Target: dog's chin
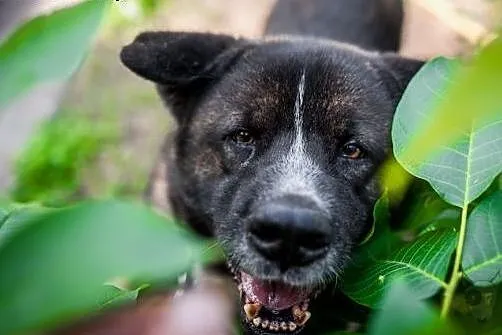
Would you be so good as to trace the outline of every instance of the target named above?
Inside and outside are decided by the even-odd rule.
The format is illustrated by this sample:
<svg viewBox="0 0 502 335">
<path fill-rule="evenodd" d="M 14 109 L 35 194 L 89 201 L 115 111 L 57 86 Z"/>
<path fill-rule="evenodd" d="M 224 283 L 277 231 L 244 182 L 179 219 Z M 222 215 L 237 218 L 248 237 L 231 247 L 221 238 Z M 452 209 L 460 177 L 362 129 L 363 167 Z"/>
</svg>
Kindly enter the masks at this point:
<svg viewBox="0 0 502 335">
<path fill-rule="evenodd" d="M 275 281 L 265 280 L 247 273 L 228 264 L 231 271 L 233 273 L 240 296 L 240 313 L 243 325 L 248 334 L 253 334 L 266 335 L 271 334 L 278 335 L 282 334 L 286 335 L 299 334 L 307 324 L 311 315 L 309 311 L 309 304 L 320 292 L 322 288 L 312 288 L 297 286 L 293 286 L 280 281 Z"/>
</svg>

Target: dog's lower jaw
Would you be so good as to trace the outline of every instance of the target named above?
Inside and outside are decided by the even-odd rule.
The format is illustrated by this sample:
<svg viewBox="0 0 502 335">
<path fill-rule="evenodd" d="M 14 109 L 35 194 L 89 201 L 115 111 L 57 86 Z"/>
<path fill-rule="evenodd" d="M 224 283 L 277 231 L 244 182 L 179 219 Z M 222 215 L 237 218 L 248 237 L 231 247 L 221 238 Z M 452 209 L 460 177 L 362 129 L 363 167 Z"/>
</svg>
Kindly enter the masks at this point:
<svg viewBox="0 0 502 335">
<path fill-rule="evenodd" d="M 278 335 L 283 334 L 287 335 L 298 334 L 303 331 L 311 316 L 309 309 L 309 304 L 312 299 L 315 299 L 321 290 L 293 287 L 280 282 L 275 282 L 263 281 L 234 268 L 231 263 L 227 263 L 230 270 L 234 275 L 234 277 L 240 297 L 240 314 L 243 326 L 247 334 L 253 334 L 266 335 L 271 334 Z"/>
</svg>

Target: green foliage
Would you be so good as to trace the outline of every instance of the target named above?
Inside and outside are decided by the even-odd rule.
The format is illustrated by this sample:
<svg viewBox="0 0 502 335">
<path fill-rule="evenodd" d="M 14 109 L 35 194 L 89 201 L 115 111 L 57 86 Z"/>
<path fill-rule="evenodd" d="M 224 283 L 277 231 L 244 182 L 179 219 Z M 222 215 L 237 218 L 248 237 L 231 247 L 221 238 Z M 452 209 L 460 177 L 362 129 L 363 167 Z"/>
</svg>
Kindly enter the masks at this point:
<svg viewBox="0 0 502 335">
<path fill-rule="evenodd" d="M 60 10 L 48 16 L 41 16 L 28 22 L 14 32 L 0 47 L 0 107 L 4 106 L 13 99 L 24 93 L 37 84 L 51 80 L 68 78 L 80 65 L 91 41 L 96 32 L 107 5 L 107 1 L 86 1 L 81 4 Z"/>
<path fill-rule="evenodd" d="M 376 260 L 364 268 L 360 268 L 359 271 L 348 272 L 344 277 L 344 292 L 358 303 L 372 307 L 378 307 L 382 300 L 383 295 L 391 284 L 398 279 L 404 280 L 413 290 L 416 297 L 421 298 L 427 298 L 437 293 L 439 289 L 446 287 L 445 280 L 451 255 L 455 247 L 456 233 L 451 230 L 439 230 L 423 235 L 412 243 Z"/>
<path fill-rule="evenodd" d="M 416 156 L 407 154 L 408 145 L 427 123 L 436 121 L 438 117 L 432 113 L 436 110 L 430 107 L 440 104 L 444 99 L 453 100 L 447 92 L 452 86 L 452 81 L 456 79 L 455 75 L 459 70 L 459 63 L 442 58 L 438 58 L 428 63 L 413 79 L 399 104 L 394 120 L 392 135 L 394 146 L 394 153 L 398 161 L 411 173 L 416 176 L 427 180 L 442 198 L 455 206 L 462 207 L 471 202 L 487 189 L 494 179 L 502 170 L 502 151 L 500 147 L 502 143 L 502 105 L 499 105 L 498 113 L 481 113 L 473 115 L 473 119 L 463 120 L 471 124 L 467 129 L 458 125 L 458 135 L 451 131 L 454 136 L 454 141 L 436 146 L 426 159 L 417 160 Z M 454 111 L 458 114 L 462 115 L 466 113 L 465 108 Z"/>
<path fill-rule="evenodd" d="M 142 206 L 110 201 L 84 203 L 77 206 L 38 214 L 30 213 L 16 223 L 22 227 L 7 239 L 3 239 L 0 249 L 0 320 L 0 334 L 7 334 L 49 327 L 71 318 L 94 310 L 104 302 L 118 298 L 117 294 L 110 295 L 110 291 L 102 286 L 117 278 L 137 287 L 143 283 L 170 280 L 186 270 L 196 261 L 210 260 L 209 256 L 204 254 L 207 244 L 200 242 L 172 222 Z M 9 220 L 3 226 L 9 225 Z"/>
<path fill-rule="evenodd" d="M 438 58 L 425 65 L 413 79 L 404 94 L 395 115 L 392 131 L 395 158 L 412 175 L 428 181 L 437 194 L 422 186 L 401 203 L 410 213 L 404 216 L 404 227 L 415 233 L 412 243 L 397 242 L 402 245 L 380 254 L 362 267 L 351 266 L 345 277 L 344 291 L 353 299 L 361 304 L 377 307 L 383 304 L 382 295 L 398 281 L 402 281 L 412 289 L 416 298 L 428 298 L 444 288 L 444 299 L 441 306 L 443 319 L 450 312 L 461 277 L 466 276 L 475 286 L 492 286 L 501 282 L 502 265 L 499 245 L 502 240 L 502 205 L 499 181 L 493 182 L 502 171 L 502 97 L 499 85 L 495 85 L 495 80 L 502 73 L 499 61 L 502 57 L 502 44 L 500 38 L 484 49 L 468 64 L 462 64 L 458 61 Z M 395 236 L 388 229 L 383 240 L 395 240 Z M 383 238 L 376 234 L 373 244 Z M 450 259 L 454 250 L 455 254 L 454 263 Z M 355 263 L 360 265 L 360 259 L 356 257 Z M 460 212 L 451 205 L 462 208 Z M 374 248 L 371 241 L 367 248 Z M 375 220 L 380 214 L 375 211 Z M 472 81 L 479 85 L 472 87 Z M 449 271 L 450 279 L 446 280 Z"/>
<path fill-rule="evenodd" d="M 73 200 L 77 200 L 83 186 L 82 173 L 87 166 L 96 161 L 103 150 L 108 146 L 117 142 L 120 135 L 116 124 L 111 120 L 92 119 L 80 116 L 73 111 L 65 111 L 43 124 L 37 134 L 33 137 L 16 162 L 15 171 L 16 180 L 14 187 L 11 191 L 11 196 L 14 201 L 23 202 L 40 202 L 46 205 L 58 206 L 70 203 Z"/>
<path fill-rule="evenodd" d="M 459 61 L 440 58 L 428 63 L 416 76 L 411 82 L 404 94 L 400 102 L 396 113 L 392 131 L 394 140 L 399 139 L 401 144 L 394 143 L 394 152 L 401 162 L 413 162 L 417 163 L 430 160 L 435 152 L 444 146 L 459 145 L 467 134 L 468 138 L 472 138 L 472 130 L 479 129 L 480 124 L 491 124 L 491 121 L 500 119 L 501 109 L 502 89 L 499 83 L 502 76 L 502 63 L 500 59 L 502 52 L 502 38 L 498 37 L 490 44 L 480 50 L 470 62 L 459 65 Z M 403 121 L 398 121 L 403 114 L 411 117 L 410 112 L 415 111 L 415 116 L 409 119 L 410 123 L 417 122 L 419 126 L 413 133 L 402 131 Z M 430 115 L 425 120 L 420 114 Z M 475 193 L 469 195 L 470 199 L 474 198 Z"/>
<path fill-rule="evenodd" d="M 436 312 L 424 302 L 417 299 L 416 295 L 412 289 L 398 279 L 388 288 L 387 293 L 382 302 L 382 308 L 374 316 L 369 325 L 369 335 L 375 335 L 430 334 L 439 334 L 443 335 L 450 334 L 455 334 L 453 328 L 439 319 L 438 313 Z"/>
<path fill-rule="evenodd" d="M 477 286 L 490 286 L 502 282 L 502 191 L 499 191 L 494 194 L 484 199 L 471 213 L 468 220 L 467 233 L 462 264 L 463 269 L 467 277 Z"/>
</svg>

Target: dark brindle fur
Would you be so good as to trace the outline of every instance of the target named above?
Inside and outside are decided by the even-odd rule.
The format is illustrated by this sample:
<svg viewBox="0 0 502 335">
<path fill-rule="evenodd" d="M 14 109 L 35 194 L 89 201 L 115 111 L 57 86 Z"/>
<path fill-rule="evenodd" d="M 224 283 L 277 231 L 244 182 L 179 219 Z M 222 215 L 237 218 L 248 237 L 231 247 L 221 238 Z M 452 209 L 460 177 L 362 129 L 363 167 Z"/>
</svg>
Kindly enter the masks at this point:
<svg viewBox="0 0 502 335">
<path fill-rule="evenodd" d="M 176 129 L 168 141 L 156 171 L 161 174 L 160 183 L 150 185 L 148 197 L 166 207 L 162 194 L 167 194 L 172 212 L 201 234 L 215 236 L 223 247 L 233 267 L 255 278 L 309 290 L 324 288 L 338 280 L 351 256 L 351 252 L 368 230 L 373 206 L 379 192 L 375 172 L 389 152 L 392 116 L 403 90 L 423 62 L 403 58 L 393 53 L 398 50 L 402 20 L 402 3 L 396 0 L 279 0 L 270 17 L 265 36 L 262 40 L 239 39 L 229 36 L 205 33 L 149 32 L 140 35 L 122 51 L 121 58 L 124 64 L 135 73 L 157 84 L 158 92 L 177 121 Z M 337 307 L 343 298 L 330 299 L 326 292 L 320 297 Z M 247 326 L 250 333 L 269 333 Z M 313 312 L 313 320 L 321 317 Z M 269 35 L 288 34 L 280 37 Z"/>
</svg>

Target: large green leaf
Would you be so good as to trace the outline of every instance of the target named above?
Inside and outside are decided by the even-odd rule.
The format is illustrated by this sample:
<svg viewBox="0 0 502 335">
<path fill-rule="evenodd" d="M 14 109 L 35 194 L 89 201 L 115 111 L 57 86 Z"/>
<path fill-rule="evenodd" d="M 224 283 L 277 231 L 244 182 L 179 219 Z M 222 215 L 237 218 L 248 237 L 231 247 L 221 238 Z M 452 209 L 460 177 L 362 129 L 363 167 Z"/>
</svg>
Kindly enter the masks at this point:
<svg viewBox="0 0 502 335">
<path fill-rule="evenodd" d="M 463 255 L 462 264 L 464 272 L 471 281 L 477 286 L 489 286 L 502 282 L 502 191 L 498 191 L 485 199 L 473 210 L 468 219 L 467 232 Z"/>
<path fill-rule="evenodd" d="M 407 285 L 402 281 L 398 280 L 394 284 L 390 286 L 388 291 L 382 304 L 382 309 L 376 312 L 369 324 L 369 335 L 410 335 L 414 334 L 418 335 L 425 334 L 458 334 L 447 324 L 441 321 L 438 314 L 417 296 L 412 287 Z"/>
<path fill-rule="evenodd" d="M 478 197 L 490 184 L 495 177 L 502 169 L 502 151 L 500 147 L 502 140 L 502 113 L 487 120 L 476 120 L 468 131 L 457 137 L 453 144 L 445 145 L 424 161 L 418 161 L 410 155 L 404 155 L 408 144 L 433 117 L 434 106 L 440 100 L 449 96 L 445 93 L 457 69 L 459 63 L 442 58 L 438 58 L 425 66 L 415 77 L 410 84 L 401 101 L 396 112 L 392 133 L 394 144 L 394 152 L 399 162 L 411 173 L 430 182 L 433 187 L 445 200 L 454 205 L 462 207 L 465 199 L 469 202 Z"/>
<path fill-rule="evenodd" d="M 374 262 L 361 269 L 347 272 L 344 276 L 343 291 L 352 299 L 361 304 L 373 307 L 378 307 L 385 292 L 394 281 L 402 278 L 414 291 L 416 296 L 422 299 L 433 295 L 446 286 L 445 280 L 452 253 L 455 247 L 457 234 L 453 229 L 449 230 L 438 230 L 423 235 L 413 243 L 403 247 L 389 255 Z"/>
<path fill-rule="evenodd" d="M 394 119 L 392 134 L 395 157 L 412 174 L 428 181 L 437 192 L 449 203 L 461 207 L 475 199 L 484 191 L 502 170 L 502 88 L 499 81 L 502 76 L 502 40 L 497 39 L 493 44 L 482 50 L 476 59 L 467 66 L 461 67 L 457 61 L 438 58 L 425 65 L 411 81 L 398 106 Z"/>
<path fill-rule="evenodd" d="M 6 105 L 9 101 L 26 92 L 36 84 L 46 81 L 68 78 L 79 66 L 99 25 L 108 1 L 93 1 L 84 2 L 78 5 L 57 11 L 50 15 L 38 17 L 25 24 L 16 31 L 0 46 L 0 107 Z"/>
<path fill-rule="evenodd" d="M 39 206 L 38 204 L 31 204 L 25 205 L 11 204 L 10 206 L 0 209 L 0 247 L 12 236 L 14 236 L 19 230 L 24 229 L 26 225 L 31 223 L 32 219 L 43 213 L 50 211 L 51 209 Z M 2 219 L 2 212 L 4 213 Z"/>
<path fill-rule="evenodd" d="M 136 285 L 152 281 L 172 279 L 202 257 L 204 245 L 168 220 L 145 207 L 113 201 L 87 203 L 30 217 L 29 223 L 8 238 L 0 248 L 0 334 L 10 334 L 41 329 L 66 322 L 72 318 L 92 311 L 103 298 L 103 285 L 118 279 Z"/>
</svg>

